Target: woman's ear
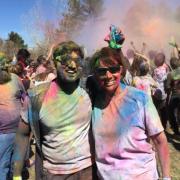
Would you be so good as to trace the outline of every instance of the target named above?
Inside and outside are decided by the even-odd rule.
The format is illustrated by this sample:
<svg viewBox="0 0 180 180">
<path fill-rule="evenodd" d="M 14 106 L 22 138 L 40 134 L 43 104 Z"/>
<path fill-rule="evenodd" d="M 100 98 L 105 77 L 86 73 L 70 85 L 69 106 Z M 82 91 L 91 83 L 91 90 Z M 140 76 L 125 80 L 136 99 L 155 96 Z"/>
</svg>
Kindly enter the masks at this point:
<svg viewBox="0 0 180 180">
<path fill-rule="evenodd" d="M 120 72 L 121 76 L 123 76 L 124 77 L 126 73 L 126 69 L 122 66 L 120 66 Z"/>
<path fill-rule="evenodd" d="M 123 70 L 124 72 L 124 70 L 123 66 L 120 66 L 120 72 L 121 74 Z"/>
</svg>

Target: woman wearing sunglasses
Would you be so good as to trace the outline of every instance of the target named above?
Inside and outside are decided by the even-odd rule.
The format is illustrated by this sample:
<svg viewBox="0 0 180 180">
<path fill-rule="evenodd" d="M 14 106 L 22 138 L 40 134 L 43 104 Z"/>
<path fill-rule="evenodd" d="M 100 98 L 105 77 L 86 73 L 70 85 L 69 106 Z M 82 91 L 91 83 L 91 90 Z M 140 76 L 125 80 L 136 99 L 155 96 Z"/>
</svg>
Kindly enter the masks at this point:
<svg viewBox="0 0 180 180">
<path fill-rule="evenodd" d="M 149 139 L 152 139 L 159 157 L 162 171 L 162 176 L 164 180 L 170 180 L 169 171 L 169 155 L 167 142 L 161 122 L 151 99 L 143 91 L 127 86 L 122 86 L 120 83 L 121 75 L 123 70 L 121 57 L 119 55 L 120 50 L 112 49 L 109 47 L 104 47 L 93 55 L 91 64 L 94 74 L 94 78 L 96 85 L 96 90 L 93 103 L 92 126 L 95 141 L 96 161 L 99 179 L 108 180 L 157 180 L 158 178 L 156 161 L 155 156 L 155 152 L 152 146 L 149 142 Z"/>
</svg>

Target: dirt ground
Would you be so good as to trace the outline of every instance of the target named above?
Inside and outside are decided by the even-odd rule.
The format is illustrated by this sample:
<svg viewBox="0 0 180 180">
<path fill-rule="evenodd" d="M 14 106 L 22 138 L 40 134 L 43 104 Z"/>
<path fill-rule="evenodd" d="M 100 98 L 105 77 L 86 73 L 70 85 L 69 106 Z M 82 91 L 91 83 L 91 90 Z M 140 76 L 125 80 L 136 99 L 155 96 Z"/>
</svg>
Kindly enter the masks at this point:
<svg viewBox="0 0 180 180">
<path fill-rule="evenodd" d="M 171 167 L 171 172 L 172 180 L 180 180 L 180 136 L 175 136 L 173 135 L 171 130 L 167 130 L 169 131 L 166 133 L 168 141 L 170 151 Z M 30 177 L 27 179 L 30 180 L 35 180 L 34 173 L 34 166 L 33 165 L 30 169 L 29 167 Z M 31 158 L 34 159 L 34 156 Z M 160 169 L 159 167 L 158 169 Z M 33 148 L 34 150 L 34 147 Z"/>
<path fill-rule="evenodd" d="M 175 136 L 170 133 L 166 133 L 169 144 L 170 153 L 171 167 L 171 172 L 172 180 L 180 180 L 180 136 Z"/>
</svg>

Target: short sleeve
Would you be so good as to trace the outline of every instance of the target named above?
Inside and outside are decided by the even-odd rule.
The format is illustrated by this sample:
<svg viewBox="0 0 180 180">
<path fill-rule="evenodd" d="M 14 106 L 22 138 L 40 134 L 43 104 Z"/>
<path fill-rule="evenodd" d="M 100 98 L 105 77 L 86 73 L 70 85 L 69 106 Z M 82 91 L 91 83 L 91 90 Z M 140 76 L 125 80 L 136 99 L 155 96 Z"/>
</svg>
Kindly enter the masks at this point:
<svg viewBox="0 0 180 180">
<path fill-rule="evenodd" d="M 151 97 L 145 96 L 146 97 L 144 109 L 145 126 L 147 133 L 148 136 L 152 136 L 157 134 L 163 131 L 164 130 L 159 116 L 155 106 L 154 105 Z"/>
</svg>

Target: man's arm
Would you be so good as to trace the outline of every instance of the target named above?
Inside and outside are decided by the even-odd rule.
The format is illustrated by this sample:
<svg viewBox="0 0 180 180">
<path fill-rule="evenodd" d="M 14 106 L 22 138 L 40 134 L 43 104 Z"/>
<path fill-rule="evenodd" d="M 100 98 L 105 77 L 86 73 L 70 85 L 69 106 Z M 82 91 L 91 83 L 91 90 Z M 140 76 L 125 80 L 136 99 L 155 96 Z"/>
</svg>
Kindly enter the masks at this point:
<svg viewBox="0 0 180 180">
<path fill-rule="evenodd" d="M 13 177 L 17 177 L 22 175 L 21 174 L 23 167 L 26 154 L 27 148 L 29 143 L 30 129 L 29 125 L 27 124 L 21 119 L 19 123 L 18 131 L 17 132 L 15 142 L 15 149 L 13 157 L 14 161 L 14 169 Z"/>
<path fill-rule="evenodd" d="M 163 178 L 168 177 L 170 178 L 170 167 L 169 150 L 167 140 L 165 135 L 164 132 L 162 132 L 153 136 L 151 136 L 152 139 L 154 144 L 157 151 L 160 162 L 162 172 L 162 176 Z"/>
</svg>

